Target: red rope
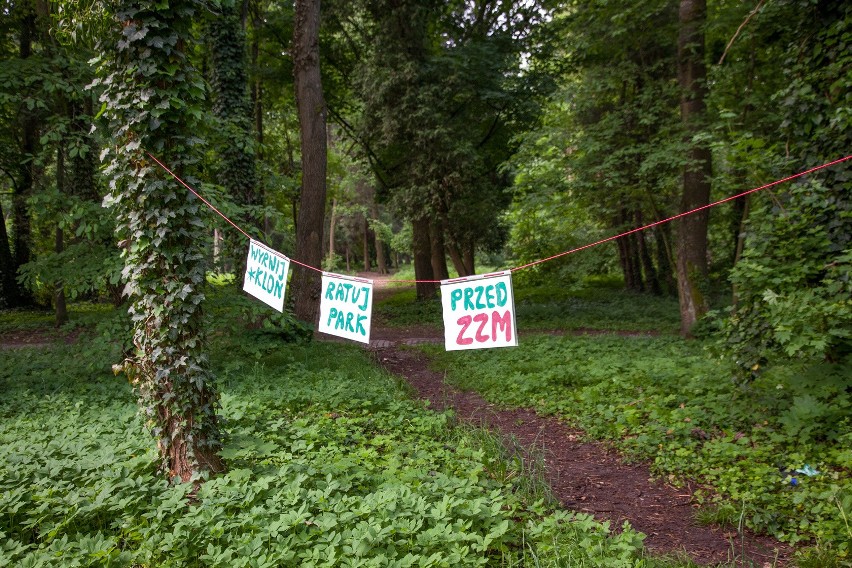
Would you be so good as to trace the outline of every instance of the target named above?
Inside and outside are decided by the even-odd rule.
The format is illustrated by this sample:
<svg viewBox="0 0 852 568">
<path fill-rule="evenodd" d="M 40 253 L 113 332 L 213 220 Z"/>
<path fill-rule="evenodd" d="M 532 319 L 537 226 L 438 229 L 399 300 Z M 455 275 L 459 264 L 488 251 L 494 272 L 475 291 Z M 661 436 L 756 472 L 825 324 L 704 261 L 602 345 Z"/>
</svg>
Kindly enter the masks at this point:
<svg viewBox="0 0 852 568">
<path fill-rule="evenodd" d="M 678 214 L 655 222 L 566 251 L 516 267 L 509 269 L 512 273 L 571 254 L 657 226 L 739 198 L 798 178 L 814 172 L 852 159 L 852 154 L 844 157 L 764 185 Z M 250 235 L 220 211 L 149 152 L 145 151 L 147 155 L 210 208 L 249 239 L 254 240 Z M 442 280 L 395 280 L 394 283 L 440 283 Z M 290 261 L 305 268 L 322 273 L 322 269 L 311 266 L 291 258 Z"/>
<path fill-rule="evenodd" d="M 512 272 L 521 270 L 558 258 L 641 231 L 672 221 L 677 219 L 721 204 L 803 176 L 808 174 L 834 165 L 852 159 L 852 155 L 847 156 L 833 161 L 764 185 L 708 204 L 634 229 L 579 247 L 511 269 Z"/>
<path fill-rule="evenodd" d="M 255 239 L 218 209 L 203 197 L 195 190 L 152 154 L 146 150 L 145 153 L 176 180 L 192 193 L 211 209 L 250 240 L 261 242 L 259 239 Z M 322 270 L 311 266 L 292 258 L 287 257 L 291 262 L 304 267 L 318 272 L 322 272 Z"/>
</svg>

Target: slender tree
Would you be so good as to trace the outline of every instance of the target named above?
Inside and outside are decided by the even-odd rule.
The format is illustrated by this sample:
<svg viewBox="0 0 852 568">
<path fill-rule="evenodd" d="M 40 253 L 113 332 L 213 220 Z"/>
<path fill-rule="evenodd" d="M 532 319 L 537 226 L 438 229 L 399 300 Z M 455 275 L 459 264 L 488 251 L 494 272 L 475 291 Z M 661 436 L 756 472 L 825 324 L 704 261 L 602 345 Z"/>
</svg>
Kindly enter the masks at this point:
<svg viewBox="0 0 852 568">
<path fill-rule="evenodd" d="M 703 28 L 706 20 L 706 0 L 681 0 L 679 12 L 678 61 L 678 80 L 681 90 L 681 116 L 690 144 L 687 153 L 688 159 L 683 175 L 681 211 L 691 210 L 709 203 L 711 184 L 711 154 L 709 146 L 695 136 L 700 131 L 705 108 L 706 87 L 705 40 Z M 707 246 L 709 211 L 705 210 L 679 219 L 677 229 L 677 273 L 682 335 L 689 336 L 695 323 L 709 308 L 705 287 L 708 275 Z"/>
<path fill-rule="evenodd" d="M 218 397 L 203 348 L 205 337 L 201 305 L 204 298 L 205 267 L 203 251 L 204 226 L 200 217 L 202 204 L 150 160 L 145 151 L 164 158 L 180 176 L 188 176 L 197 160 L 197 122 L 205 92 L 204 84 L 187 59 L 186 51 L 193 39 L 190 26 L 197 15 L 197 1 L 175 0 L 165 3 L 123 0 L 116 5 L 118 32 L 113 44 L 104 48 L 98 65 L 112 146 L 108 148 L 111 191 L 106 200 L 118 217 L 124 260 L 125 293 L 130 297 L 135 352 L 116 368 L 124 370 L 139 395 L 140 409 L 158 442 L 163 467 L 171 477 L 187 482 L 201 472 L 221 472 L 220 441 L 217 419 Z"/>
<path fill-rule="evenodd" d="M 317 268 L 321 264 L 326 194 L 327 145 L 326 126 L 326 110 L 320 73 L 319 44 L 320 0 L 297 0 L 295 6 L 295 23 L 292 49 L 294 64 L 296 95 L 301 135 L 302 173 L 301 197 L 296 230 L 296 260 Z M 319 306 L 319 273 L 297 265 L 294 271 L 292 287 L 295 304 L 295 315 L 303 321 L 313 324 L 318 316 Z"/>
</svg>

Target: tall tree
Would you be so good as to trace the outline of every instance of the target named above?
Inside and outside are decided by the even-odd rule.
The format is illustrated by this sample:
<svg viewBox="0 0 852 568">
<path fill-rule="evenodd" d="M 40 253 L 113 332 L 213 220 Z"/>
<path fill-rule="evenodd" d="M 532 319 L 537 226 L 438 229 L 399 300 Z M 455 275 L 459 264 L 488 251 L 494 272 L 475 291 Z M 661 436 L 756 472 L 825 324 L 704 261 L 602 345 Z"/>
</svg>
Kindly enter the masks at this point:
<svg viewBox="0 0 852 568">
<path fill-rule="evenodd" d="M 513 150 L 512 130 L 522 128 L 535 115 L 536 77 L 521 70 L 521 54 L 530 52 L 533 25 L 545 11 L 541 3 L 507 3 L 487 0 L 465 3 L 417 2 L 408 0 L 364 0 L 364 26 L 351 25 L 353 32 L 364 34 L 364 53 L 354 82 L 358 97 L 364 102 L 360 133 L 383 186 L 383 196 L 399 214 L 412 221 L 416 279 L 432 281 L 443 275 L 448 251 L 461 275 L 473 273 L 474 250 L 501 247 L 507 233 L 498 220 L 509 201 L 506 191 L 511 178 L 497 171 Z M 427 281 L 418 284 L 418 298 L 433 298 L 436 287 Z"/>
<path fill-rule="evenodd" d="M 11 234 L 6 236 L 10 242 L 0 243 L 0 260 L 6 260 L 5 248 L 9 247 L 10 259 L 1 266 L 3 302 L 10 307 L 26 306 L 33 302 L 32 296 L 26 288 L 18 285 L 16 278 L 21 267 L 31 261 L 33 245 L 32 218 L 28 202 L 33 192 L 37 175 L 36 159 L 39 145 L 39 98 L 32 92 L 38 89 L 42 71 L 43 59 L 38 49 L 41 29 L 45 23 L 43 13 L 40 18 L 35 0 L 16 1 L 7 11 L 16 30 L 18 60 L 13 65 L 14 80 L 8 83 L 19 90 L 15 93 L 9 93 L 16 102 L 12 123 L 8 125 L 14 133 L 14 141 L 17 151 L 9 153 L 14 165 L 10 163 L 5 170 L 12 179 Z"/>
<path fill-rule="evenodd" d="M 296 259 L 310 266 L 319 267 L 321 263 L 326 196 L 327 145 L 326 128 L 326 109 L 321 82 L 319 48 L 320 0 L 297 0 L 295 4 L 295 20 L 292 50 L 294 65 L 296 96 L 301 136 L 302 178 L 299 212 L 296 227 Z M 295 269 L 292 285 L 296 317 L 310 324 L 315 323 L 319 313 L 319 273 L 297 265 Z"/>
<path fill-rule="evenodd" d="M 705 42 L 704 28 L 707 13 L 706 0 L 681 0 L 679 8 L 678 65 L 678 82 L 681 89 L 681 116 L 688 140 L 687 161 L 683 175 L 681 203 L 681 211 L 691 210 L 708 204 L 710 199 L 712 166 L 710 146 L 698 135 L 703 126 L 707 87 L 706 83 Z M 705 210 L 685 217 L 677 221 L 677 273 L 682 335 L 689 336 L 694 325 L 709 309 L 706 286 L 708 274 L 707 246 L 709 211 Z"/>
<path fill-rule="evenodd" d="M 242 17 L 242 7 L 234 0 L 222 1 L 218 14 L 211 17 L 207 25 L 210 60 L 210 79 L 213 97 L 212 111 L 217 123 L 215 146 L 219 161 L 216 171 L 216 177 L 236 204 L 243 209 L 238 219 L 242 226 L 248 227 L 250 233 L 257 234 L 261 224 L 251 209 L 263 202 L 258 190 L 255 161 L 254 124 L 254 110 L 249 96 L 248 67 L 246 48 L 246 35 Z M 245 244 L 242 235 L 229 231 L 225 233 L 226 256 L 233 265 L 237 286 L 242 287 L 242 275 L 245 269 Z"/>
<path fill-rule="evenodd" d="M 205 94 L 204 83 L 188 61 L 186 51 L 194 40 L 190 30 L 199 4 L 191 0 L 152 3 L 139 0 L 122 0 L 116 4 L 117 33 L 112 45 L 105 45 L 98 65 L 112 146 L 106 148 L 110 159 L 107 169 L 112 189 L 106 200 L 118 217 L 124 260 L 125 293 L 130 297 L 135 351 L 121 366 L 138 392 L 141 411 L 158 443 L 163 467 L 171 477 L 187 482 L 200 472 L 223 470 L 223 464 L 217 452 L 221 446 L 217 417 L 218 396 L 203 348 L 206 342 L 202 311 L 205 266 L 203 250 L 204 233 L 199 202 L 146 156 L 146 151 L 165 158 L 179 175 L 187 177 L 196 163 L 198 118 Z"/>
</svg>

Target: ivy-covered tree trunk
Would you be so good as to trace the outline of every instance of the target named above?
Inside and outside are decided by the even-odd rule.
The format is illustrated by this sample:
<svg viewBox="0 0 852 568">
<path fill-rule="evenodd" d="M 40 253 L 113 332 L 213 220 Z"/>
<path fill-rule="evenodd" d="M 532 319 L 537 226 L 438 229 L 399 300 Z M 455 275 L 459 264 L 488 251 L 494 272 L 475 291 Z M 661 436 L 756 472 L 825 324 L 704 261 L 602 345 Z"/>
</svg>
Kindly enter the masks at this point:
<svg viewBox="0 0 852 568">
<path fill-rule="evenodd" d="M 319 45 L 320 0 L 297 0 L 295 7 L 295 22 L 293 44 L 293 53 L 296 95 L 301 135 L 302 165 L 302 180 L 300 205 L 296 230 L 296 259 L 313 267 L 319 267 L 321 263 L 326 196 L 327 141 L 326 130 L 326 109 L 320 76 Z M 292 288 L 295 303 L 294 312 L 300 320 L 312 324 L 316 323 L 319 310 L 319 272 L 297 266 L 294 271 Z"/>
<path fill-rule="evenodd" d="M 705 109 L 706 71 L 703 27 L 706 19 L 706 0 L 681 0 L 679 14 L 680 27 L 678 41 L 678 79 L 681 90 L 681 116 L 689 141 L 700 129 Z M 709 212 L 705 210 L 685 217 L 677 222 L 678 235 L 677 246 L 677 272 L 682 336 L 689 336 L 695 323 L 709 308 L 704 288 L 707 278 L 707 244 Z M 687 153 L 687 165 L 683 174 L 683 187 L 681 201 L 681 210 L 686 211 L 708 204 L 710 196 L 711 154 L 706 142 L 693 142 Z"/>
<path fill-rule="evenodd" d="M 249 94 L 246 48 L 246 36 L 241 19 L 241 7 L 232 3 L 223 3 L 217 15 L 211 19 L 207 26 L 210 51 L 210 79 L 213 96 L 213 113 L 217 120 L 217 136 L 215 148 L 220 160 L 216 173 L 218 181 L 223 185 L 236 204 L 244 208 L 250 208 L 261 203 L 256 181 L 253 122 L 253 109 Z M 245 268 L 247 244 L 243 235 L 229 230 L 225 235 L 225 258 L 232 263 L 237 285 L 241 290 Z M 245 209 L 237 221 L 255 235 L 262 223 Z"/>
<path fill-rule="evenodd" d="M 201 203 L 147 157 L 146 150 L 168 162 L 179 175 L 186 178 L 196 161 L 198 121 L 204 94 L 204 83 L 188 61 L 185 51 L 193 38 L 189 29 L 197 15 L 195 1 L 182 0 L 160 3 L 125 0 L 117 3 L 116 16 L 120 32 L 113 45 L 101 51 L 98 80 L 103 86 L 109 137 L 114 145 L 108 148 L 111 191 L 105 200 L 117 217 L 124 260 L 125 294 L 130 297 L 135 352 L 120 365 L 137 391 L 141 411 L 158 442 L 163 467 L 171 477 L 187 482 L 202 472 L 220 472 L 224 466 L 217 452 L 221 444 L 217 420 L 218 396 L 203 348 L 206 339 L 201 306 L 204 299 L 205 267 L 203 250 L 204 226 L 201 217 Z"/>
</svg>

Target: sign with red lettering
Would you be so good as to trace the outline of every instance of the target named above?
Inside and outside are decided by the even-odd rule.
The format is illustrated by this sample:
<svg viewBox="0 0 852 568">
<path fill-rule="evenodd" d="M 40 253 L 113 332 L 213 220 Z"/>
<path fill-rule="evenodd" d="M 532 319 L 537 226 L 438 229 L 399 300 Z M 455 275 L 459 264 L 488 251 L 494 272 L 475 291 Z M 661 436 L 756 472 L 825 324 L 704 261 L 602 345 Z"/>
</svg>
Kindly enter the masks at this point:
<svg viewBox="0 0 852 568">
<path fill-rule="evenodd" d="M 517 346 L 517 334 L 515 320 L 515 312 L 510 271 L 441 281 L 441 292 L 445 333 L 445 350 L 459 350 Z"/>
<path fill-rule="evenodd" d="M 284 298 L 290 261 L 286 256 L 256 241 L 251 240 L 246 265 L 243 290 L 247 292 L 280 312 L 283 312 Z"/>
<path fill-rule="evenodd" d="M 352 277 L 324 272 L 322 278 L 320 316 L 318 331 L 329 334 L 364 343 L 369 343 L 372 310 L 373 280 Z"/>
</svg>

